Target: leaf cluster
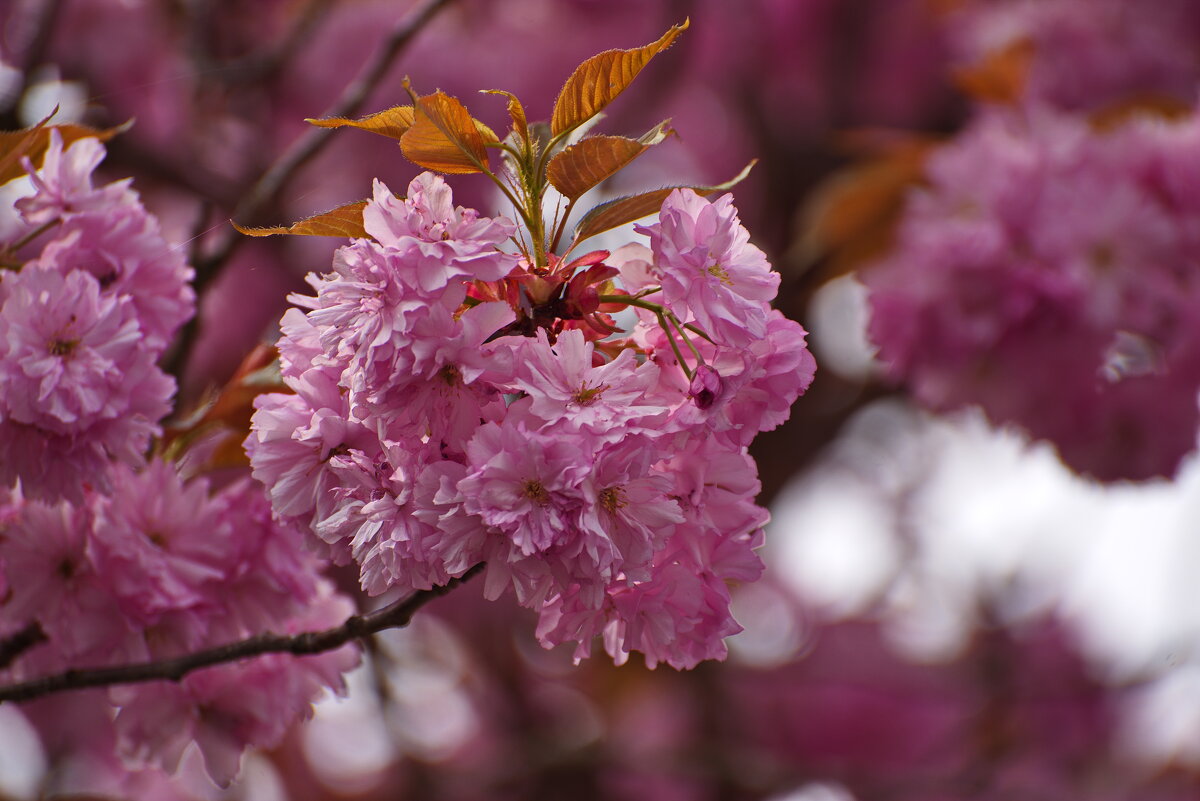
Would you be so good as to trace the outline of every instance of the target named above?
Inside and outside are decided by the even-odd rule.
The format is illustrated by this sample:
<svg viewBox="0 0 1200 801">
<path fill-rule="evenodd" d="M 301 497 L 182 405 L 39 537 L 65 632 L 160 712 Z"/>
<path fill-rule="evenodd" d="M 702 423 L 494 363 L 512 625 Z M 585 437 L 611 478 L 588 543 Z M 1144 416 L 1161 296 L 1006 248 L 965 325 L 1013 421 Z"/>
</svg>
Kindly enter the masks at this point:
<svg viewBox="0 0 1200 801">
<path fill-rule="evenodd" d="M 422 168 L 445 174 L 484 174 L 494 182 L 513 205 L 525 226 L 517 245 L 534 267 L 545 267 L 562 242 L 567 222 L 580 198 L 674 133 L 667 119 L 637 138 L 614 135 L 589 135 L 575 141 L 580 131 L 631 85 L 643 68 L 658 54 L 669 48 L 689 26 L 688 20 L 667 30 L 658 40 L 639 48 L 607 50 L 586 60 L 572 72 L 557 96 L 548 123 L 530 122 L 523 103 L 512 93 L 501 90 L 483 90 L 506 98 L 511 127 L 503 139 L 474 117 L 461 101 L 440 91 L 418 96 L 408 81 L 404 82 L 411 101 L 356 119 L 338 117 L 307 120 L 322 128 L 355 128 L 396 140 L 404 157 Z M 666 196 L 678 186 L 671 186 L 618 198 L 593 208 L 577 222 L 567 253 L 583 240 L 656 212 Z M 362 228 L 362 200 L 288 226 L 237 230 L 252 236 L 283 234 L 334 236 L 366 236 Z M 726 190 L 745 177 L 753 163 L 731 181 L 713 186 L 686 186 L 702 194 Z M 548 221 L 543 210 L 550 188 L 562 196 Z M 499 168 L 494 170 L 490 152 L 500 151 Z"/>
</svg>

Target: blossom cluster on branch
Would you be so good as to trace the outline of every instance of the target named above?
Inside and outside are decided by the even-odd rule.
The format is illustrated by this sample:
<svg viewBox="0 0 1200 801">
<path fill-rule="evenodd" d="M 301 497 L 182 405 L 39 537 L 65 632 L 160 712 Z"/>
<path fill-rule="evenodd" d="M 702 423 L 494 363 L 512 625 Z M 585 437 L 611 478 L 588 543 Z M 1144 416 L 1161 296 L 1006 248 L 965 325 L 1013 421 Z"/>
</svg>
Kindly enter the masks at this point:
<svg viewBox="0 0 1200 801">
<path fill-rule="evenodd" d="M 969 6 L 955 17 L 958 50 L 973 63 L 959 77 L 979 102 L 963 131 L 929 149 L 884 253 L 860 271 L 870 293 L 870 333 L 889 379 L 904 383 L 919 402 L 939 412 L 977 404 L 995 423 L 1010 423 L 1054 445 L 1069 468 L 1105 481 L 1173 476 L 1195 446 L 1200 414 L 1199 284 L 1200 247 L 1195 224 L 1200 204 L 1195 188 L 1200 162 L 1200 120 L 1193 103 L 1200 67 L 1193 44 L 1200 20 L 1194 4 L 1169 1 L 1140 9 L 1116 0 L 1088 4 L 1060 1 Z"/>
<path fill-rule="evenodd" d="M 800 326 L 766 307 L 779 281 L 740 225 L 728 195 L 713 203 L 682 189 L 664 201 L 660 222 L 645 229 L 652 245 L 597 252 L 539 267 L 496 248 L 515 226 L 454 205 L 444 180 L 427 172 L 413 181 L 402 201 L 379 182 L 362 215 L 368 238 L 338 249 L 331 272 L 308 277 L 316 296 L 292 296 L 299 307 L 285 314 L 279 346 L 284 381 L 295 394 L 261 395 L 246 449 L 279 514 L 299 520 L 329 545 L 334 561 L 358 563 L 364 589 L 373 594 L 395 587 L 435 587 L 485 561 L 485 595 L 494 599 L 511 587 L 520 603 L 540 611 L 539 637 L 547 646 L 575 640 L 582 658 L 597 634 L 619 662 L 633 650 L 680 668 L 725 655 L 723 637 L 739 630 L 730 615 L 726 580 L 753 580 L 762 570 L 754 553 L 767 514 L 753 502 L 759 486 L 746 447 L 757 432 L 778 426 L 816 368 Z M 632 305 L 641 316 L 626 337 L 616 339 L 611 312 Z"/>
<path fill-rule="evenodd" d="M 17 201 L 3 244 L 18 267 L 0 280 L 0 369 L 3 373 L 4 500 L 0 536 L 0 640 L 22 642 L 0 668 L 8 681 L 25 680 L 69 669 L 107 667 L 177 656 L 270 630 L 299 632 L 340 622 L 354 609 L 320 574 L 322 562 L 305 547 L 300 530 L 275 519 L 262 488 L 247 476 L 214 490 L 206 478 L 183 476 L 179 465 L 146 455 L 172 405 L 175 381 L 156 365 L 174 334 L 192 312 L 191 271 L 125 181 L 95 188 L 91 175 L 105 154 L 96 138 L 81 138 L 64 148 L 59 130 L 51 129 L 40 169 L 25 159 L 33 192 Z M 247 665 L 222 666 L 187 676 L 182 682 L 113 689 L 109 698 L 119 711 L 108 728 L 109 738 L 128 759 L 173 770 L 186 744 L 198 742 L 213 778 L 231 781 L 246 745 L 277 743 L 294 720 L 311 714 L 310 702 L 327 687 L 341 688 L 341 674 L 358 663 L 355 652 L 346 650 L 303 659 L 275 655 Z"/>
</svg>

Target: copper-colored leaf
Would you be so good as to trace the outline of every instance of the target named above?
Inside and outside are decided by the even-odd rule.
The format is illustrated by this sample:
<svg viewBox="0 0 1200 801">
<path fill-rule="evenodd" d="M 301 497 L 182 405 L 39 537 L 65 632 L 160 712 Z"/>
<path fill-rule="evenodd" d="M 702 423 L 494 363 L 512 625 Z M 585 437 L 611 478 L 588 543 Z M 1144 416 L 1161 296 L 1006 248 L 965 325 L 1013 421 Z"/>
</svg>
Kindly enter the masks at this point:
<svg viewBox="0 0 1200 801">
<path fill-rule="evenodd" d="M 486 93 L 503 95 L 508 98 L 507 109 L 513 124 L 513 130 L 516 131 L 523 140 L 529 141 L 529 136 L 527 118 L 523 106 L 518 98 L 512 93 L 502 90 L 482 90 Z"/>
<path fill-rule="evenodd" d="M 751 162 L 734 178 L 724 183 L 712 186 L 671 186 L 635 195 L 618 198 L 595 207 L 589 211 L 577 225 L 575 231 L 575 241 L 580 241 L 657 212 L 666 198 L 677 189 L 691 189 L 702 196 L 729 190 L 747 176 L 757 160 Z"/>
<path fill-rule="evenodd" d="M 402 137 L 400 143 L 404 156 L 419 166 L 442 173 L 461 174 L 481 172 L 489 168 L 486 143 L 496 141 L 495 133 L 472 118 L 465 106 L 455 98 L 439 91 L 416 99 L 416 117 L 414 125 Z"/>
<path fill-rule="evenodd" d="M 257 228 L 246 228 L 234 222 L 234 227 L 242 234 L 254 237 L 261 237 L 284 234 L 315 236 L 331 236 L 347 238 L 364 238 L 368 236 L 363 225 L 363 211 L 368 201 L 362 200 L 344 205 L 324 213 L 297 222 L 289 226 L 281 226 Z"/>
<path fill-rule="evenodd" d="M 201 467 L 205 470 L 247 466 L 248 462 L 243 443 L 250 431 L 255 399 L 262 394 L 270 392 L 289 393 L 293 391 L 282 382 L 277 349 L 260 343 L 247 355 L 229 382 L 217 393 L 208 396 L 197 409 L 185 417 L 165 426 L 161 443 L 164 453 L 171 458 L 178 458 L 197 442 L 203 442 L 212 449 Z"/>
<path fill-rule="evenodd" d="M 953 77 L 958 87 L 973 98 L 986 102 L 1009 104 L 1016 103 L 1023 95 L 1034 52 L 1033 42 L 1023 37 L 991 52 L 974 65 L 956 70 Z"/>
<path fill-rule="evenodd" d="M 556 154 L 550 161 L 547 168 L 547 176 L 551 184 L 569 199 L 574 200 L 627 165 L 648 148 L 662 141 L 673 131 L 668 127 L 669 121 L 665 121 L 637 140 L 616 136 L 597 136 L 586 138 Z"/>
<path fill-rule="evenodd" d="M 81 138 L 93 137 L 102 141 L 107 141 L 130 127 L 130 123 L 106 129 L 98 129 L 76 124 L 46 125 L 48 118 L 27 129 L 10 132 L 0 132 L 0 185 L 26 174 L 21 162 L 22 157 L 28 156 L 34 165 L 38 166 L 50 143 L 50 131 L 57 130 L 61 136 L 64 147 Z"/>
<path fill-rule="evenodd" d="M 805 209 L 798 252 L 801 268 L 806 269 L 822 264 L 822 274 L 828 279 L 847 273 L 887 252 L 892 242 L 895 227 L 903 210 L 907 191 L 922 180 L 926 159 L 936 145 L 935 140 L 914 137 L 910 140 L 894 144 L 885 152 L 866 162 L 842 170 L 817 188 Z"/>
<path fill-rule="evenodd" d="M 413 126 L 415 113 L 412 105 L 405 105 L 390 108 L 356 120 L 338 117 L 318 119 L 308 119 L 305 121 L 317 127 L 334 128 L 350 126 L 398 140 Z"/>
<path fill-rule="evenodd" d="M 1093 112 L 1089 116 L 1089 122 L 1095 130 L 1102 132 L 1110 131 L 1140 117 L 1150 117 L 1172 122 L 1179 121 L 1192 114 L 1193 106 L 1170 96 L 1153 94 L 1140 94 L 1122 100 Z"/>
<path fill-rule="evenodd" d="M 594 116 L 626 89 L 641 70 L 656 55 L 669 47 L 688 26 L 690 22 L 686 19 L 682 25 L 673 26 L 657 41 L 643 47 L 629 50 L 616 49 L 603 52 L 584 61 L 566 81 L 555 102 L 551 122 L 552 133 L 556 136 L 571 131 Z"/>
</svg>

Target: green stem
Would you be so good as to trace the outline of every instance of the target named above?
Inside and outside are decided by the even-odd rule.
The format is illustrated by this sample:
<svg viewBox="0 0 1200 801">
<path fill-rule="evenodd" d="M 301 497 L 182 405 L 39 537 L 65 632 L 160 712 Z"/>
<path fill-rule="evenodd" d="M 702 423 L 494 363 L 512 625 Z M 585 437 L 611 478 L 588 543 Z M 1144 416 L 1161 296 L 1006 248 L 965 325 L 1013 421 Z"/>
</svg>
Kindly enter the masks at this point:
<svg viewBox="0 0 1200 801">
<path fill-rule="evenodd" d="M 500 178 L 496 174 L 480 165 L 481 171 L 491 179 L 500 189 L 521 217 L 526 226 L 532 229 L 533 225 L 527 211 L 516 197 Z"/>
<path fill-rule="evenodd" d="M 691 323 L 683 324 L 686 329 L 696 334 L 711 344 L 716 344 L 706 332 Z"/>
<path fill-rule="evenodd" d="M 558 247 L 571 213 L 578 198 L 570 199 L 569 200 L 564 213 L 555 231 L 550 247 L 551 251 L 556 251 Z"/>
<path fill-rule="evenodd" d="M 679 321 L 674 320 L 674 315 L 668 311 L 661 305 L 646 301 L 634 296 L 620 295 L 600 295 L 598 300 L 602 303 L 620 303 L 645 309 L 654 313 L 682 370 L 690 381 L 693 377 L 693 372 L 688 366 L 672 332 L 672 327 L 667 318 L 669 314 L 677 326 Z M 699 364 L 703 364 L 704 360 L 696 350 L 693 344 L 684 336 L 685 341 L 697 357 Z"/>
<path fill-rule="evenodd" d="M 685 331 L 683 325 L 673 313 L 667 311 L 666 316 L 675 327 L 684 341 L 695 357 L 697 361 L 697 365 L 701 365 L 706 363 L 703 357 L 698 350 Z"/>
<path fill-rule="evenodd" d="M 44 233 L 61 223 L 61 219 L 57 218 L 36 228 L 28 233 L 20 239 L 8 246 L 7 249 L 14 254 L 23 247 L 39 237 Z"/>
</svg>

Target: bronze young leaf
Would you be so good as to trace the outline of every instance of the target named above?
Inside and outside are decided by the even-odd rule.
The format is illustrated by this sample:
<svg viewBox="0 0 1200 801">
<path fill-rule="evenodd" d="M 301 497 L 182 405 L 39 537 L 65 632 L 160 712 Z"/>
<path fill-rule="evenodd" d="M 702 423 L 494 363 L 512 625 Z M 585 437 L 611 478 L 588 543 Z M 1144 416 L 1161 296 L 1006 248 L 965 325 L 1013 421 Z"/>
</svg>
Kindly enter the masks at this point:
<svg viewBox="0 0 1200 801">
<path fill-rule="evenodd" d="M 369 201 L 359 200 L 297 222 L 289 226 L 282 226 L 255 228 L 247 228 L 234 223 L 234 227 L 242 234 L 254 237 L 262 237 L 282 234 L 316 236 L 330 236 L 350 238 L 364 238 L 368 236 L 363 226 L 363 211 Z"/>
<path fill-rule="evenodd" d="M 641 70 L 656 55 L 669 47 L 688 26 L 690 21 L 686 20 L 680 25 L 672 26 L 659 40 L 643 47 L 630 50 L 615 49 L 603 52 L 584 61 L 567 80 L 556 100 L 551 119 L 552 134 L 557 137 L 569 132 L 593 117 L 626 89 Z"/>
<path fill-rule="evenodd" d="M 336 117 L 319 119 L 307 119 L 306 121 L 315 126 L 326 128 L 353 127 L 399 140 L 414 125 L 415 115 L 414 107 L 410 105 L 397 106 L 356 119 Z"/>
</svg>

